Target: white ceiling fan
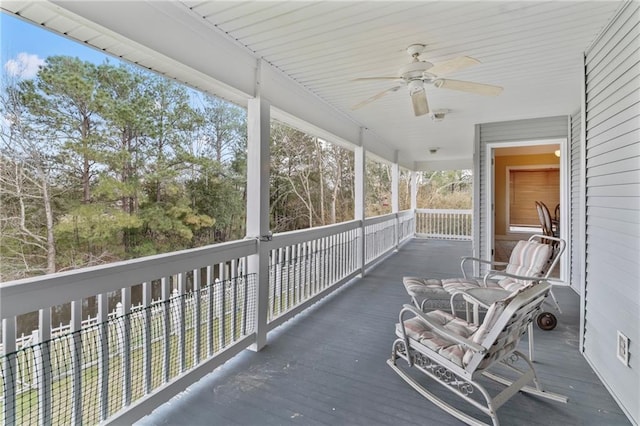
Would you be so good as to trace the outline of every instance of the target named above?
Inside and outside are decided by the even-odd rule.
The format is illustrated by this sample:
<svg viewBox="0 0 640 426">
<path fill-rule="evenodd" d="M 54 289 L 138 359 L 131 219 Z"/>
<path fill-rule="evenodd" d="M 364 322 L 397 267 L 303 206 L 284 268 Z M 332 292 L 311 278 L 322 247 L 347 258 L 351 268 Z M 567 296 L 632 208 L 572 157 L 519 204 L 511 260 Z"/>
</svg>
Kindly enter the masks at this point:
<svg viewBox="0 0 640 426">
<path fill-rule="evenodd" d="M 459 80 L 447 79 L 440 77 L 469 67 L 481 62 L 473 58 L 464 56 L 435 64 L 427 61 L 421 61 L 418 56 L 425 51 L 425 45 L 419 44 L 412 44 L 406 49 L 414 61 L 404 66 L 398 72 L 399 76 L 389 77 L 368 77 L 355 79 L 354 81 L 383 80 L 391 80 L 398 81 L 397 85 L 374 95 L 353 106 L 353 111 L 381 98 L 387 94 L 398 90 L 403 86 L 407 86 L 412 102 L 415 116 L 420 116 L 430 113 L 424 85 L 430 84 L 437 88 L 442 88 L 490 96 L 498 96 L 504 88 L 498 86 Z"/>
</svg>

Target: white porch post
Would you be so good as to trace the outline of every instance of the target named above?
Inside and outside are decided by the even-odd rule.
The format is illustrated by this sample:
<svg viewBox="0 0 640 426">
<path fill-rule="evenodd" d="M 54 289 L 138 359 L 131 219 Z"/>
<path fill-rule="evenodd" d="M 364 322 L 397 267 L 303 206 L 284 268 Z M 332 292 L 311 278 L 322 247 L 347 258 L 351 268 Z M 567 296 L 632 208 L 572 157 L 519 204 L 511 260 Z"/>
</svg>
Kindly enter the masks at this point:
<svg viewBox="0 0 640 426">
<path fill-rule="evenodd" d="M 418 177 L 418 172 L 414 171 L 411 174 L 411 205 L 410 209 L 415 211 L 417 208 L 417 193 L 418 187 L 417 189 Z"/>
<path fill-rule="evenodd" d="M 418 185 L 417 187 L 418 179 L 418 172 L 414 170 L 411 174 L 410 189 L 411 193 L 410 195 L 411 203 L 410 207 L 414 215 L 414 220 L 413 233 L 415 234 L 418 227 L 417 220 L 418 222 L 417 209 L 417 195 Z"/>
<path fill-rule="evenodd" d="M 269 185 L 270 151 L 270 105 L 262 97 L 257 97 L 248 101 L 248 143 L 247 166 L 247 238 L 256 238 L 258 242 L 258 254 L 248 257 L 248 274 L 255 274 L 257 286 L 256 314 L 256 342 L 251 346 L 252 350 L 258 351 L 266 345 L 268 310 L 269 281 L 268 260 L 269 255 L 268 251 L 261 241 L 269 238 Z"/>
<path fill-rule="evenodd" d="M 394 156 L 394 162 L 391 166 L 391 198 L 392 214 L 395 214 L 394 229 L 394 245 L 396 251 L 398 249 L 399 241 L 399 221 L 397 213 L 399 212 L 399 171 L 398 156 L 398 152 L 396 149 Z"/>
<path fill-rule="evenodd" d="M 363 128 L 360 131 L 360 145 L 356 147 L 354 152 L 355 162 L 354 166 L 355 180 L 354 219 L 360 221 L 358 253 L 358 259 L 361 277 L 364 275 L 366 261 L 365 252 L 365 196 L 365 152 L 363 144 Z"/>
</svg>

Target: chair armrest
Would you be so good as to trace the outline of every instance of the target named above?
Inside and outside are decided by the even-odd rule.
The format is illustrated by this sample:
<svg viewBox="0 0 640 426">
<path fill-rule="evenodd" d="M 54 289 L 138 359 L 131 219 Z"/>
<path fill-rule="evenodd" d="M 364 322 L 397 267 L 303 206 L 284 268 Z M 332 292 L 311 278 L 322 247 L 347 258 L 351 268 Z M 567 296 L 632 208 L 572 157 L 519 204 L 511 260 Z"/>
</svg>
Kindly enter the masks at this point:
<svg viewBox="0 0 640 426">
<path fill-rule="evenodd" d="M 405 344 L 409 344 L 404 326 L 404 314 L 409 312 L 421 318 L 431 329 L 434 333 L 453 341 L 477 352 L 484 353 L 487 349 L 481 345 L 452 332 L 451 331 L 432 321 L 421 311 L 413 305 L 404 304 L 399 316 L 401 326 L 404 340 L 405 340 Z"/>
<path fill-rule="evenodd" d="M 465 279 L 469 278 L 466 273 L 465 268 L 465 262 L 476 262 L 480 264 L 485 264 L 493 266 L 505 266 L 509 264 L 505 262 L 500 262 L 483 259 L 475 257 L 467 256 L 461 257 L 461 262 L 460 266 Z"/>
<path fill-rule="evenodd" d="M 484 288 L 483 287 L 470 289 L 458 290 L 452 294 L 451 299 L 457 295 L 462 295 L 466 302 L 488 309 L 493 303 L 510 295 L 513 292 L 500 288 Z"/>
<path fill-rule="evenodd" d="M 487 281 L 491 278 L 495 279 L 498 277 L 507 278 L 507 277 L 516 279 L 520 280 L 536 282 L 534 281 L 540 281 L 545 278 L 539 275 L 535 276 L 518 275 L 509 273 L 504 271 L 496 270 L 490 270 L 484 275 L 483 282 L 486 288 L 488 285 Z"/>
</svg>

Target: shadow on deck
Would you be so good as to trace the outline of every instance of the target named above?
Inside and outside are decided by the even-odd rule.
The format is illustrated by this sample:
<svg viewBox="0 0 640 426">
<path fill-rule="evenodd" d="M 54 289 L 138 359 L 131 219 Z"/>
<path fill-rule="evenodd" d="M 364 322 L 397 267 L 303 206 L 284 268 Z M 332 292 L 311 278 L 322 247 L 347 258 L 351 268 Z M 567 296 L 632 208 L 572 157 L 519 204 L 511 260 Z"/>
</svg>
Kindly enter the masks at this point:
<svg viewBox="0 0 640 426">
<path fill-rule="evenodd" d="M 401 281 L 403 275 L 442 277 L 459 276 L 459 256 L 471 254 L 471 243 L 413 239 L 398 252 L 370 270 L 364 279 L 356 280 L 283 325 L 269 335 L 269 345 L 258 353 L 246 351 L 201 380 L 139 422 L 144 425 L 270 425 L 291 424 L 314 425 L 368 425 L 423 424 L 456 425 L 461 423 L 421 397 L 386 365 L 394 338 L 394 327 L 401 305 L 410 302 Z M 565 405 L 521 394 L 515 396 L 497 411 L 503 425 L 626 425 L 630 423 L 579 352 L 579 298 L 571 289 L 563 287 L 554 290 L 564 313 L 558 316 L 559 324 L 552 332 L 535 329 L 536 365 L 542 383 L 548 390 L 567 395 L 570 401 Z M 464 404 L 451 396 L 451 404 Z M 526 338 L 521 344 L 526 349 Z M 427 383 L 427 377 L 419 377 Z"/>
</svg>

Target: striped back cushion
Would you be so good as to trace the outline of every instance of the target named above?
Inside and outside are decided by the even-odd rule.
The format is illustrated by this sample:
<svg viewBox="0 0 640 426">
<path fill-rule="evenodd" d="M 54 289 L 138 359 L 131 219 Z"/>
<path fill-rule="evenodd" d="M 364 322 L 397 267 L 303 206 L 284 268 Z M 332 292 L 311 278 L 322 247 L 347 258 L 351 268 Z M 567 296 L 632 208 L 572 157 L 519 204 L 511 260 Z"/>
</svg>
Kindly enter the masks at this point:
<svg viewBox="0 0 640 426">
<path fill-rule="evenodd" d="M 541 276 L 544 268 L 551 255 L 552 251 L 551 245 L 540 243 L 536 241 L 519 241 L 514 248 L 511 254 L 509 262 L 504 272 L 516 275 L 534 276 L 537 277 Z M 526 285 L 529 281 L 507 277 L 497 282 L 501 287 L 509 291 L 515 291 Z"/>
</svg>

